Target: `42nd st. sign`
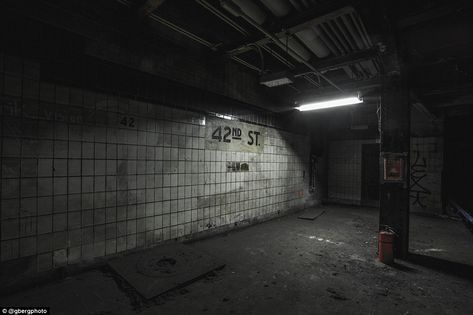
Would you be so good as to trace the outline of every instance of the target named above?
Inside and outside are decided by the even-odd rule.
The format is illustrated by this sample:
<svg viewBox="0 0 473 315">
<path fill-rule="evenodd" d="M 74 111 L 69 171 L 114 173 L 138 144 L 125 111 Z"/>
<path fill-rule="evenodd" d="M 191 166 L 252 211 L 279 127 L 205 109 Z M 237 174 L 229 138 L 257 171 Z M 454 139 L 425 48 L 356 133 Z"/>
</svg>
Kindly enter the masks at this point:
<svg viewBox="0 0 473 315">
<path fill-rule="evenodd" d="M 264 127 L 262 127 L 236 121 L 211 118 L 207 120 L 206 129 L 206 136 L 205 145 L 206 149 L 217 150 L 261 153 L 263 151 L 265 136 L 266 138 L 266 131 Z"/>
</svg>

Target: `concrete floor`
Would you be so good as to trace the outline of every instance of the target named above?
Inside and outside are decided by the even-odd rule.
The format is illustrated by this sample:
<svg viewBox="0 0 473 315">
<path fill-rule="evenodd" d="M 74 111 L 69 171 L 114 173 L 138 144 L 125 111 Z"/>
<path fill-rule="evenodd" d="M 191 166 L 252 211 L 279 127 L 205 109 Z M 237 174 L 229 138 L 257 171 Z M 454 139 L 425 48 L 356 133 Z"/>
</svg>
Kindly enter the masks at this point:
<svg viewBox="0 0 473 315">
<path fill-rule="evenodd" d="M 417 254 L 433 257 L 445 260 L 469 265 L 473 266 L 473 236 L 462 222 L 450 219 L 445 219 L 437 217 L 425 217 L 417 215 L 411 215 L 410 220 L 410 252 Z"/>
<path fill-rule="evenodd" d="M 329 206 L 325 214 L 314 221 L 299 220 L 295 214 L 227 234 L 192 243 L 194 247 L 212 254 L 226 261 L 227 266 L 184 288 L 177 289 L 151 301 L 144 301 L 132 290 L 106 268 L 91 271 L 8 296 L 0 298 L 0 305 L 50 305 L 53 314 L 126 314 L 133 313 L 156 314 L 397 314 L 470 314 L 473 309 L 473 280 L 467 273 L 473 269 L 473 237 L 461 222 L 413 216 L 411 220 L 412 249 L 418 263 L 399 261 L 396 266 L 387 266 L 375 261 L 376 251 L 378 213 L 376 209 Z M 453 256 L 457 263 L 450 263 L 445 260 Z M 432 268 L 446 267 L 452 267 L 440 271 Z M 425 251 L 433 248 L 441 249 Z"/>
</svg>

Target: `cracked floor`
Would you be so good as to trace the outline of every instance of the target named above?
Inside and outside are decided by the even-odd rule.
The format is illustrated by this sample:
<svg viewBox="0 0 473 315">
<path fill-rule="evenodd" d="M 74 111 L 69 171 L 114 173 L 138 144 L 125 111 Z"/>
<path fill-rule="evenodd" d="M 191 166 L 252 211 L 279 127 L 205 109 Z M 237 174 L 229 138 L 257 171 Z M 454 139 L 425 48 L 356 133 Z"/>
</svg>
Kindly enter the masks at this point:
<svg viewBox="0 0 473 315">
<path fill-rule="evenodd" d="M 0 305 L 48 305 L 54 314 L 296 314 L 470 314 L 473 307 L 473 279 L 468 273 L 473 267 L 473 237 L 461 222 L 448 219 L 429 218 L 411 215 L 411 252 L 415 254 L 416 260 L 400 261 L 394 266 L 387 266 L 375 261 L 376 253 L 378 213 L 376 209 L 334 206 L 324 206 L 326 212 L 314 221 L 300 220 L 293 214 L 249 227 L 188 244 L 222 259 L 226 266 L 183 288 L 176 289 L 154 299 L 145 301 L 129 286 L 106 267 L 89 271 L 0 298 Z"/>
</svg>

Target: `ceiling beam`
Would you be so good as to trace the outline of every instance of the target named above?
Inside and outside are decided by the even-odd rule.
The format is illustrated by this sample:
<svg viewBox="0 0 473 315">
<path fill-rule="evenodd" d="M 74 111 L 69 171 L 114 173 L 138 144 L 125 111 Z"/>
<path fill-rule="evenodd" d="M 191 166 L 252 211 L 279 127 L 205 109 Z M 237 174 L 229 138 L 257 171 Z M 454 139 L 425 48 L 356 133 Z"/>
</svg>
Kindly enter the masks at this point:
<svg viewBox="0 0 473 315">
<path fill-rule="evenodd" d="M 348 5 L 348 1 L 344 0 L 332 0 L 330 1 L 317 1 L 317 4 L 303 10 L 303 11 L 288 15 L 275 21 L 272 30 L 276 32 L 282 30 L 286 30 L 311 20 L 315 17 L 323 16 L 332 12 L 340 9 Z"/>
<path fill-rule="evenodd" d="M 153 20 L 182 35 L 190 39 L 215 51 L 218 49 L 216 48 L 222 44 L 220 43 L 216 44 L 212 43 L 197 35 L 159 16 L 153 12 L 156 8 L 166 0 L 152 1 L 154 0 L 149 0 L 146 2 L 154 2 L 148 6 L 146 6 L 146 10 L 150 10 L 146 16 Z M 118 2 L 128 7 L 133 7 L 131 0 L 115 0 Z M 155 5 L 156 7 L 152 9 Z"/>
<path fill-rule="evenodd" d="M 354 81 L 342 83 L 337 84 L 346 92 L 349 93 L 360 91 L 375 89 L 381 87 L 382 83 L 382 78 L 377 77 L 366 80 L 360 81 Z M 316 98 L 334 95 L 338 95 L 341 93 L 330 87 L 325 87 L 323 88 L 311 89 L 303 92 L 295 96 L 298 102 L 311 99 L 312 98 Z"/>
<path fill-rule="evenodd" d="M 324 72 L 329 70 L 341 68 L 341 67 L 375 58 L 378 56 L 378 52 L 374 49 L 360 51 L 343 56 L 339 56 L 327 59 L 316 61 L 308 62 L 319 71 Z M 277 73 L 272 73 L 267 76 L 271 77 L 273 80 L 280 78 L 289 78 L 300 77 L 308 74 L 312 74 L 315 72 L 308 70 L 304 65 L 298 65 L 292 70 L 288 70 Z M 232 58 L 237 58 L 236 56 L 232 56 Z"/>
<path fill-rule="evenodd" d="M 280 48 L 284 49 L 284 43 L 277 37 L 257 23 L 250 17 L 246 13 L 241 10 L 241 8 L 234 4 L 230 4 L 229 2 L 225 2 L 226 6 L 231 6 L 227 10 L 229 9 L 234 12 L 240 17 L 242 17 L 247 23 L 251 25 L 259 31 L 273 42 Z M 292 58 L 308 67 L 310 69 L 329 84 L 341 92 L 344 91 L 337 85 L 323 74 L 321 73 L 304 59 L 299 53 L 292 48 L 285 46 L 288 53 Z"/>
<path fill-rule="evenodd" d="M 312 101 L 318 98 L 325 98 L 338 97 L 340 96 L 340 92 L 330 87 L 320 88 L 303 91 L 285 102 L 286 106 L 281 106 L 274 109 L 274 111 L 279 113 L 294 110 L 296 105 L 305 102 Z M 353 82 L 346 82 L 338 85 L 348 94 L 360 91 L 365 91 L 377 89 L 381 87 L 382 83 L 382 78 L 373 78 L 368 80 Z"/>
<path fill-rule="evenodd" d="M 146 0 L 142 5 L 138 7 L 137 11 L 137 15 L 142 18 L 143 18 L 150 15 L 154 11 L 166 1 L 164 0 Z"/>
<path fill-rule="evenodd" d="M 366 50 L 358 51 L 353 53 L 342 56 L 339 56 L 327 59 L 319 60 L 310 62 L 314 67 L 320 71 L 325 71 L 342 67 L 348 65 L 372 59 L 378 57 L 378 52 L 374 49 L 368 49 Z M 294 71 L 294 75 L 302 75 L 310 72 L 307 72 L 305 67 L 297 66 Z"/>
<path fill-rule="evenodd" d="M 282 38 L 288 36 L 292 36 L 296 33 L 302 30 L 318 25 L 327 21 L 333 19 L 341 14 L 352 14 L 356 13 L 353 8 L 348 6 L 337 10 L 324 15 L 317 15 L 317 16 L 294 25 L 282 28 L 275 32 L 270 32 L 277 38 Z M 270 38 L 266 37 L 261 37 L 256 40 L 252 39 L 248 40 L 248 39 L 242 44 L 237 45 L 232 48 L 227 49 L 227 54 L 232 55 L 236 55 L 244 53 L 252 49 L 251 47 L 255 45 L 264 45 L 273 42 Z"/>
<path fill-rule="evenodd" d="M 347 1 L 343 0 L 331 0 L 333 1 L 320 2 L 313 6 L 301 12 L 290 14 L 285 17 L 271 21 L 267 27 L 268 31 L 274 34 L 284 35 L 288 31 L 297 29 L 300 25 L 304 25 L 311 22 L 316 16 L 316 18 L 340 9 L 347 5 Z M 234 44 L 225 47 L 227 52 L 235 51 L 244 47 L 249 43 L 256 44 L 266 44 L 270 42 L 267 38 L 260 35 L 250 35 L 248 37 Z M 240 53 L 246 52 L 244 50 Z"/>
</svg>

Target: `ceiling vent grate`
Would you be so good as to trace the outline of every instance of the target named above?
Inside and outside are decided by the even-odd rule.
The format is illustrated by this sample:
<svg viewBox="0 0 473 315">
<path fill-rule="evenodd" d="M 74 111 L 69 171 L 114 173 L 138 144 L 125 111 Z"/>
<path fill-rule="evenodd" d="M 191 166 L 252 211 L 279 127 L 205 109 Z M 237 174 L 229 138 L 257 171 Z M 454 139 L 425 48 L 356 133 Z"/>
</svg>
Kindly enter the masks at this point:
<svg viewBox="0 0 473 315">
<path fill-rule="evenodd" d="M 291 33 L 296 34 L 303 43 L 310 48 L 311 46 L 318 45 L 319 51 L 326 49 L 334 56 L 341 56 L 346 55 L 360 51 L 372 49 L 373 45 L 364 25 L 361 19 L 353 7 L 345 7 L 341 9 L 311 20 L 295 27 L 290 30 Z M 378 75 L 379 71 L 379 65 L 376 58 L 341 67 L 350 78 L 360 80 L 370 78 Z M 323 58 L 329 54 L 315 54 Z M 310 43 L 307 35 L 310 31 Z"/>
</svg>

